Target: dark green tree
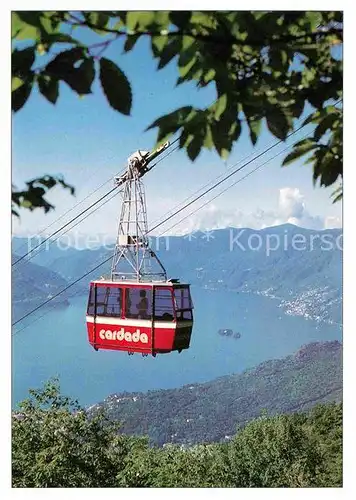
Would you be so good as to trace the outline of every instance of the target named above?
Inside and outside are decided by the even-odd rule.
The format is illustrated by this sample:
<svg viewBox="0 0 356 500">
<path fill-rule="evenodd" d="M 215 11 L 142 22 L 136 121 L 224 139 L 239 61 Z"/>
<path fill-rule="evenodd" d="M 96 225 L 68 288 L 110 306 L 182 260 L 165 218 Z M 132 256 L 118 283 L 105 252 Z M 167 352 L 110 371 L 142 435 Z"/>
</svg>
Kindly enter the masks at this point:
<svg viewBox="0 0 356 500">
<path fill-rule="evenodd" d="M 89 418 L 85 410 L 79 406 L 77 402 L 60 395 L 58 380 L 47 382 L 43 390 L 30 390 L 31 397 L 21 403 L 18 411 L 13 413 L 12 422 L 12 482 L 14 487 L 112 487 L 117 485 L 116 476 L 125 465 L 125 457 L 137 446 L 141 446 L 142 439 L 119 435 L 119 424 L 108 421 L 102 413 L 98 413 L 95 417 Z"/>
<path fill-rule="evenodd" d="M 323 466 L 319 472 L 318 477 L 318 485 L 326 487 L 331 484 L 338 486 L 342 486 L 343 478 L 343 465 L 342 461 L 343 439 L 343 405 L 334 403 L 326 405 L 318 405 L 313 408 L 309 415 L 308 421 L 310 428 L 318 442 L 320 450 L 322 454 L 322 460 Z"/>
<path fill-rule="evenodd" d="M 229 447 L 226 460 L 229 465 L 231 486 L 248 487 L 308 487 L 317 485 L 317 474 L 323 463 L 317 440 L 305 427 L 306 415 L 282 415 L 274 417 L 263 416 L 247 424 L 245 428 L 236 435 Z"/>
<path fill-rule="evenodd" d="M 133 97 L 129 80 L 117 64 L 104 56 L 105 48 L 123 39 L 124 52 L 134 51 L 137 40 L 142 37 L 149 38 L 153 58 L 157 59 L 157 70 L 161 69 L 172 61 L 178 67 L 177 85 L 192 81 L 199 87 L 214 86 L 217 98 L 205 110 L 186 105 L 158 119 L 147 128 L 158 128 L 157 143 L 161 143 L 175 133 L 180 132 L 179 146 L 185 150 L 193 162 L 203 148 L 215 149 L 221 157 L 226 158 L 239 138 L 243 127 L 248 128 L 252 144 L 256 144 L 263 121 L 274 136 L 283 142 L 296 127 L 296 121 L 306 109 L 311 109 L 303 123 L 314 123 L 314 134 L 295 145 L 293 151 L 283 161 L 284 166 L 305 154 L 313 167 L 313 181 L 323 186 L 335 185 L 334 202 L 342 198 L 342 61 L 343 17 L 340 11 L 238 12 L 162 11 L 142 12 L 113 11 L 69 12 L 19 11 L 12 14 L 12 37 L 14 44 L 12 55 L 12 109 L 17 113 L 29 98 L 34 87 L 38 86 L 40 92 L 52 105 L 58 101 L 62 81 L 80 96 L 91 93 L 94 79 L 98 77 L 110 107 L 125 115 L 130 115 Z M 72 190 L 63 180 L 49 175 L 27 183 L 26 190 L 13 190 L 13 207 L 42 208 L 47 211 L 54 207 L 44 199 L 47 190 L 59 183 Z M 76 37 L 78 27 L 90 31 L 98 37 L 98 41 L 89 46 Z M 40 60 L 45 52 L 48 60 L 44 65 Z"/>
</svg>

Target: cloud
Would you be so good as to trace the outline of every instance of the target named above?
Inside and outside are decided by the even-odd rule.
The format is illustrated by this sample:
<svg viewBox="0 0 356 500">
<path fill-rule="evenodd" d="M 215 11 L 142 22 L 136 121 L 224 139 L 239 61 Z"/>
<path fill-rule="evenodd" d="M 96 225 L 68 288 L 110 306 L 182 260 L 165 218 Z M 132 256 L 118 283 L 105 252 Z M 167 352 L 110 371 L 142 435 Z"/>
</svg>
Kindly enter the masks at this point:
<svg viewBox="0 0 356 500">
<path fill-rule="evenodd" d="M 325 218 L 324 227 L 326 229 L 337 228 L 341 228 L 342 226 L 342 219 L 341 217 L 333 216 L 329 216 Z"/>
<path fill-rule="evenodd" d="M 278 202 L 276 210 L 265 210 L 258 208 L 253 212 L 244 212 L 240 210 L 231 208 L 224 208 L 211 204 L 191 215 L 184 221 L 167 232 L 167 234 L 185 234 L 199 230 L 207 230 L 218 229 L 228 227 L 248 227 L 252 229 L 262 229 L 266 227 L 275 226 L 287 223 L 310 229 L 320 229 L 336 227 L 341 227 L 341 218 L 329 216 L 324 218 L 318 215 L 311 215 L 307 209 L 305 198 L 298 188 L 289 187 L 285 187 L 279 190 Z M 168 229 L 167 225 L 164 229 Z"/>
<path fill-rule="evenodd" d="M 280 189 L 279 195 L 279 212 L 282 217 L 287 219 L 292 218 L 299 219 L 303 217 L 305 210 L 304 196 L 300 192 L 299 188 L 293 188 L 287 187 Z"/>
<path fill-rule="evenodd" d="M 306 208 L 305 198 L 304 197 L 298 188 L 285 187 L 285 188 L 280 189 L 279 193 L 278 212 L 278 221 L 282 221 L 279 223 L 290 223 L 302 227 L 310 229 L 322 229 L 324 226 L 324 220 L 319 216 L 314 216 L 309 213 Z"/>
<path fill-rule="evenodd" d="M 220 229 L 228 227 L 259 229 L 289 223 L 311 229 L 326 229 L 343 227 L 341 217 L 329 215 L 325 217 L 313 215 L 307 210 L 305 198 L 299 189 L 294 187 L 285 187 L 276 192 L 275 204 L 276 208 L 272 210 L 266 210 L 258 207 L 252 212 L 243 211 L 232 206 L 223 205 L 224 200 L 220 199 L 215 203 L 211 203 L 194 213 L 199 203 L 194 204 L 165 223 L 151 234 L 158 235 L 167 230 L 164 234 L 185 234 L 200 230 L 207 230 Z M 121 200 L 113 198 L 109 203 L 89 217 L 78 227 L 74 227 L 69 233 L 71 237 L 80 235 L 96 235 L 101 232 L 112 239 L 116 237 L 116 227 L 119 207 Z M 58 217 L 58 213 L 56 211 L 41 217 L 32 214 L 24 213 L 19 221 L 14 221 L 14 233 L 18 235 L 23 234 L 37 234 L 40 228 L 53 223 Z M 156 196 L 154 202 L 148 208 L 149 228 L 154 227 L 157 223 L 171 214 L 176 209 L 182 205 L 182 201 L 170 197 Z M 48 229 L 49 233 L 55 230 L 70 219 L 87 205 L 83 203 Z M 65 201 L 69 207 L 73 207 L 73 198 L 68 195 L 61 205 L 60 200 L 66 193 L 56 193 L 58 197 L 55 201 L 56 205 L 61 207 L 60 216 L 66 209 Z M 185 218 L 181 223 L 177 224 L 182 218 Z"/>
</svg>

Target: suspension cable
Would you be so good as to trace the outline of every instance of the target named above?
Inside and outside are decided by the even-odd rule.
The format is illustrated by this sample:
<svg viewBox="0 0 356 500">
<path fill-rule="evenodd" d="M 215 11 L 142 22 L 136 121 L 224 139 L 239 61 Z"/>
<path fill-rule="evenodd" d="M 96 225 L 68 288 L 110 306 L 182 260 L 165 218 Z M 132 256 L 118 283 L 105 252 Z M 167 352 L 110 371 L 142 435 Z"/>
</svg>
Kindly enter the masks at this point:
<svg viewBox="0 0 356 500">
<path fill-rule="evenodd" d="M 279 140 L 252 159 L 246 162 L 240 167 L 236 169 L 225 177 L 225 178 L 217 182 L 203 193 L 187 204 L 183 207 L 178 209 L 175 213 L 166 218 L 147 232 L 147 234 L 153 231 L 179 213 L 190 206 L 224 182 L 226 180 L 230 178 L 238 172 L 247 167 L 253 161 L 259 158 L 284 141 Z M 57 297 L 64 292 L 87 276 L 112 259 L 112 255 L 100 263 L 60 291 L 24 315 L 13 323 L 12 326 L 17 324 Z M 302 125 L 289 134 L 288 137 L 292 136 L 304 127 L 306 125 Z M 271 160 L 279 154 L 279 153 L 269 159 Z"/>
<path fill-rule="evenodd" d="M 70 226 L 62 233 L 57 235 L 55 238 L 51 239 L 47 248 L 57 241 L 60 238 L 80 224 L 90 216 L 112 200 L 113 198 L 117 196 L 119 191 L 115 191 L 117 192 L 114 192 L 112 196 L 111 196 L 98 206 L 93 210 L 85 215 L 85 216 L 74 224 Z M 45 247 L 41 247 L 36 253 L 36 246 L 34 249 L 30 251 L 31 255 L 30 256 L 25 262 L 29 261 L 41 252 L 44 248 Z"/>
<path fill-rule="evenodd" d="M 61 227 L 55 231 L 49 236 L 47 237 L 32 249 L 15 261 L 12 265 L 13 266 L 20 262 L 21 261 L 31 253 L 37 249 L 45 243 L 62 230 L 67 227 L 73 222 L 79 218 L 82 215 L 87 212 L 93 207 L 108 196 L 118 188 L 118 186 L 116 186 L 113 188 L 108 192 L 76 216 Z"/>
<path fill-rule="evenodd" d="M 281 139 L 273 144 L 251 159 L 246 162 L 241 166 L 237 168 L 227 175 L 222 179 L 218 181 L 209 188 L 195 198 L 189 202 L 184 206 L 180 208 L 172 214 L 168 216 L 162 221 L 149 230 L 147 233 L 147 235 L 169 220 L 187 208 L 217 187 L 240 171 L 257 159 L 259 158 L 283 142 Z M 294 131 L 287 135 L 287 138 L 293 135 L 303 128 L 306 125 L 302 125 Z M 236 162 L 229 170 L 238 164 L 240 162 Z"/>
<path fill-rule="evenodd" d="M 253 173 L 260 169 L 267 164 L 272 160 L 289 150 L 292 146 L 290 145 L 285 148 L 256 167 L 239 179 L 231 184 L 230 184 L 220 192 L 212 198 L 208 200 L 187 215 L 182 218 L 167 229 L 160 233 L 158 237 L 162 236 L 182 222 L 196 213 L 207 205 L 215 200 L 230 189 L 241 182 L 248 177 Z M 309 133 L 308 133 L 303 136 L 303 140 L 304 138 L 308 137 Z"/>
<path fill-rule="evenodd" d="M 71 212 L 94 194 L 111 181 L 112 181 L 112 177 L 108 179 L 92 191 L 82 199 L 78 201 L 75 205 L 70 208 L 63 213 L 61 215 L 48 225 L 39 231 L 38 236 L 42 234 L 55 224 L 60 220 L 66 215 Z M 26 242 L 18 248 L 16 252 L 17 252 L 26 246 Z M 96 175 L 97 175 L 95 171 L 94 173 L 90 178 L 90 179 Z M 124 173 L 124 169 L 121 173 L 120 173 L 116 175 L 121 175 Z M 12 264 L 15 266 L 16 262 Z"/>
<path fill-rule="evenodd" d="M 205 184 L 192 193 L 182 201 L 176 204 L 172 209 L 166 213 L 169 214 L 173 212 L 183 204 L 186 202 L 190 201 L 192 197 L 193 197 L 209 186 L 215 181 L 217 181 L 223 177 L 229 172 L 237 165 L 246 161 L 257 153 L 253 152 L 241 159 L 237 162 L 229 167 L 225 171 L 211 179 Z M 153 224 L 157 223 L 162 219 L 156 218 L 153 222 Z M 270 145 L 275 144 L 272 142 L 270 142 Z M 258 151 L 262 151 L 261 147 Z"/>
<path fill-rule="evenodd" d="M 74 222 L 80 217 L 112 193 L 117 190 L 120 186 L 116 186 L 105 194 L 93 203 L 55 231 L 45 238 L 38 244 L 32 249 L 20 257 L 12 264 L 12 268 L 14 266 L 31 254 L 32 254 L 28 260 L 29 260 L 39 253 L 34 254 L 34 252 L 52 238 Z M 150 170 L 166 158 L 176 150 L 180 146 L 176 146 L 173 150 L 170 151 L 163 157 L 159 159 L 151 166 L 149 170 Z M 102 187 L 110 181 L 106 181 L 93 192 L 87 196 L 87 198 Z M 168 147 L 169 148 L 179 140 L 177 137 Z M 77 225 L 82 221 L 86 219 L 84 218 L 79 222 L 75 225 Z M 66 214 L 63 214 L 58 220 Z M 73 226 L 68 229 L 71 229 L 76 226 Z M 126 171 L 123 169 L 122 174 Z"/>
</svg>

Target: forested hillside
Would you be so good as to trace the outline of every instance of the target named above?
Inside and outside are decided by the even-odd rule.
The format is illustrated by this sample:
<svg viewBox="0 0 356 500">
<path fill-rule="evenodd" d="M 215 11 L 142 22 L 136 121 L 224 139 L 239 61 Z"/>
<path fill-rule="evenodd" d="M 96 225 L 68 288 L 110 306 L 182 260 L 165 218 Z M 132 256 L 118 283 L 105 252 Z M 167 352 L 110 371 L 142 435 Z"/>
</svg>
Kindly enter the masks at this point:
<svg viewBox="0 0 356 500">
<path fill-rule="evenodd" d="M 12 273 L 12 304 L 13 318 L 15 321 L 21 316 L 32 310 L 38 305 L 51 297 L 67 286 L 68 282 L 64 278 L 54 271 L 45 267 L 24 259 L 13 266 Z M 70 304 L 67 299 L 68 295 L 65 293 L 53 301 L 52 305 L 56 304 L 66 305 Z M 19 256 L 13 253 L 12 260 L 13 263 L 18 262 Z"/>
<path fill-rule="evenodd" d="M 342 345 L 337 341 L 308 344 L 293 355 L 277 360 L 269 360 L 241 374 L 225 376 L 204 384 L 194 384 L 175 389 L 151 391 L 144 393 L 131 393 L 113 394 L 99 404 L 91 407 L 89 411 L 92 415 L 104 409 L 109 418 L 122 423 L 120 431 L 133 435 L 148 435 L 153 443 L 161 445 L 172 442 L 188 444 L 229 440 L 235 432 L 238 425 L 243 425 L 265 411 L 269 414 L 288 413 L 307 410 L 316 404 L 331 401 L 342 402 Z"/>
</svg>

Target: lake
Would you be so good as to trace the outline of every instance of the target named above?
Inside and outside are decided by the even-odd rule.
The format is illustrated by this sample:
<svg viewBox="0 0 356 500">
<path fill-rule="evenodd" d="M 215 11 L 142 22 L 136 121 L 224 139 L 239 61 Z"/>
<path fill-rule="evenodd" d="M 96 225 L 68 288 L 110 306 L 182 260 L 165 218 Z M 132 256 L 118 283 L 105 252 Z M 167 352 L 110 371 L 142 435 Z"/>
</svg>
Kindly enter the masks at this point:
<svg viewBox="0 0 356 500">
<path fill-rule="evenodd" d="M 276 301 L 262 296 L 223 291 L 214 291 L 191 287 L 195 308 L 195 320 L 190 349 L 180 354 L 176 352 L 144 358 L 138 354 L 131 356 L 124 352 L 106 351 L 95 351 L 87 342 L 85 315 L 87 297 L 82 296 L 72 299 L 69 307 L 50 310 L 41 318 L 13 337 L 12 348 L 12 396 L 13 406 L 28 396 L 28 389 L 41 387 L 43 382 L 54 376 L 59 376 L 63 394 L 77 398 L 82 405 L 89 405 L 101 401 L 111 393 L 127 391 L 142 391 L 177 387 L 187 384 L 207 381 L 223 375 L 241 372 L 271 358 L 279 358 L 293 353 L 304 344 L 315 341 L 342 340 L 342 331 L 340 326 L 319 323 L 284 314 Z M 240 339 L 218 335 L 218 330 L 226 327 L 242 334 Z"/>
</svg>

